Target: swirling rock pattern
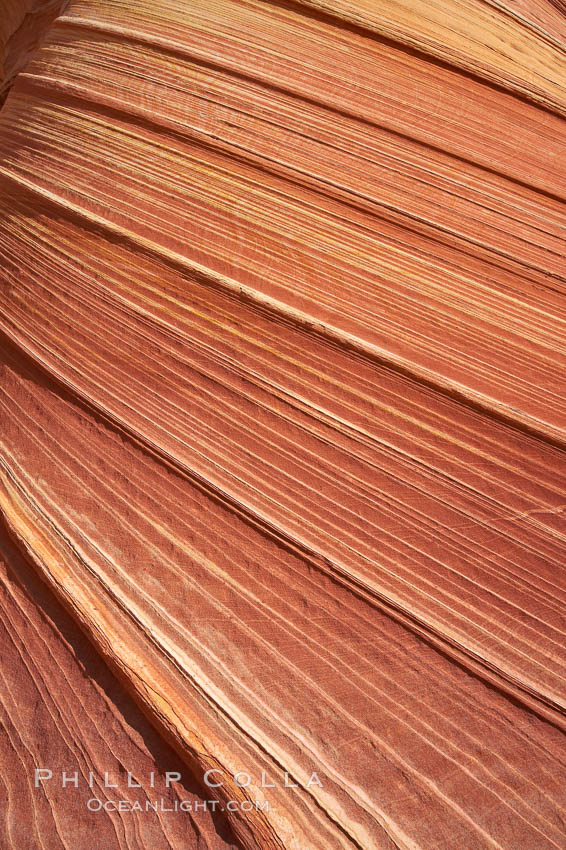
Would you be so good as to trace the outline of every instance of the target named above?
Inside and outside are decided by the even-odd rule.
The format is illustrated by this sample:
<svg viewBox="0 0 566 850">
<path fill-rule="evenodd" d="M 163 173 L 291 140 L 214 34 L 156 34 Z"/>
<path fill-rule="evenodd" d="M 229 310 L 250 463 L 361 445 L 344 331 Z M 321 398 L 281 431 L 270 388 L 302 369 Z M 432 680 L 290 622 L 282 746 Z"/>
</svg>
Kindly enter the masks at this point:
<svg viewBox="0 0 566 850">
<path fill-rule="evenodd" d="M 149 847 L 159 850 L 185 846 L 221 850 L 238 848 L 220 814 L 210 813 L 204 806 L 202 793 L 196 784 L 187 782 L 188 775 L 177 755 L 158 736 L 61 605 L 53 597 L 4 535 L 0 567 L 0 650 L 3 661 L 0 713 L 3 734 L 0 738 L 2 764 L 9 767 L 2 810 L 2 847 L 33 850 L 39 847 L 58 848 Z M 111 801 L 116 793 L 112 787 L 129 771 L 131 787 L 120 787 L 120 797 L 127 798 L 133 812 L 126 818 L 118 812 L 88 809 L 89 798 Z M 35 782 L 35 768 L 48 763 L 55 780 Z M 64 788 L 58 779 L 64 769 L 68 778 Z M 173 774 L 180 774 L 184 782 L 175 781 Z M 156 809 L 154 800 L 164 801 Z"/>
<path fill-rule="evenodd" d="M 564 11 L 558 0 L 72 0 L 64 4 L 8 4 L 3 34 L 7 98 L 0 115 L 1 466 L 2 551 L 0 629 L 6 660 L 2 700 L 5 849 L 82 850 L 226 847 L 296 850 L 488 850 L 548 850 L 566 846 L 565 322 L 564 271 L 565 108 Z M 157 817 L 118 811 L 88 814 L 88 789 L 32 788 L 34 768 L 111 772 L 119 761 L 122 773 L 157 774 L 165 799 L 219 800 L 219 811 Z M 202 785 L 207 769 L 225 778 L 221 788 Z M 184 781 L 167 788 L 163 776 L 181 766 Z"/>
</svg>

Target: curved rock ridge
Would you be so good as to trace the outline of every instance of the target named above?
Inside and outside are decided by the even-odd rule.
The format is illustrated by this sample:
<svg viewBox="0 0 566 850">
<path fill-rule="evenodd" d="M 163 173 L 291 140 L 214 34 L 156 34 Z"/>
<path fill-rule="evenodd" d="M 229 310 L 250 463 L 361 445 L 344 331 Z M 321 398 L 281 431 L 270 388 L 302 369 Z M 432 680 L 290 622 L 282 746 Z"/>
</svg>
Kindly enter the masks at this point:
<svg viewBox="0 0 566 850">
<path fill-rule="evenodd" d="M 203 807 L 202 792 L 175 753 L 161 740 L 81 632 L 4 534 L 1 545 L 0 583 L 0 644 L 3 663 L 0 708 L 2 763 L 11 767 L 2 809 L 2 847 L 34 850 L 38 847 L 65 848 L 119 847 L 125 850 L 142 846 L 165 850 L 173 846 L 221 849 L 237 847 L 219 813 L 210 813 Z M 126 818 L 114 809 L 116 794 L 128 801 L 132 813 Z M 109 811 L 99 808 L 104 802 Z"/>
<path fill-rule="evenodd" d="M 565 385 L 564 190 L 566 186 L 564 16 L 560 4 L 536 0 L 311 0 L 71 0 L 41 33 L 41 46 L 24 58 L 0 116 L 0 384 L 1 632 L 6 657 L 2 706 L 5 802 L 3 850 L 109 848 L 260 848 L 264 850 L 480 850 L 542 850 L 565 847 L 566 765 Z M 219 803 L 189 812 L 89 811 L 90 787 L 60 788 L 62 770 L 101 777 L 116 771 L 147 777 L 153 770 L 159 786 L 116 791 L 128 799 Z M 25 836 L 15 811 L 26 810 L 31 829 Z M 37 767 L 54 775 L 33 788 Z M 167 788 L 167 772 L 183 774 Z"/>
<path fill-rule="evenodd" d="M 0 107 L 4 101 L 16 75 L 30 60 L 33 53 L 38 47 L 44 35 L 49 29 L 54 20 L 62 13 L 67 4 L 67 0 L 0 0 Z"/>
</svg>

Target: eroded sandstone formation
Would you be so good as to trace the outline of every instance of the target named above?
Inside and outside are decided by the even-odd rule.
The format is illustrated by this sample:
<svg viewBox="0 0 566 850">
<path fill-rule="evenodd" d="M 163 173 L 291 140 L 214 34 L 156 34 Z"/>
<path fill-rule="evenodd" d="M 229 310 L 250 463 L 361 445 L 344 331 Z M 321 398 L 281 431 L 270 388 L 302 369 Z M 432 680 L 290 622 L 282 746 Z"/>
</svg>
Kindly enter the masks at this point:
<svg viewBox="0 0 566 850">
<path fill-rule="evenodd" d="M 137 850 L 232 847 L 293 850 L 484 850 L 548 850 L 566 846 L 565 527 L 564 284 L 565 82 L 563 9 L 547 0 L 327 0 L 71 0 L 36 32 L 0 115 L 1 466 L 2 553 L 0 626 L 5 653 L 2 849 Z M 191 813 L 88 812 L 89 788 L 60 790 L 59 771 L 112 772 L 119 760 L 122 774 L 156 774 L 165 799 L 217 800 L 218 810 Z M 52 768 L 55 781 L 32 788 L 35 768 Z M 181 767 L 184 781 L 165 788 L 165 774 Z M 10 21 L 21 20 L 26 3 L 12 3 Z M 206 771 L 224 784 L 206 786 Z"/>
</svg>

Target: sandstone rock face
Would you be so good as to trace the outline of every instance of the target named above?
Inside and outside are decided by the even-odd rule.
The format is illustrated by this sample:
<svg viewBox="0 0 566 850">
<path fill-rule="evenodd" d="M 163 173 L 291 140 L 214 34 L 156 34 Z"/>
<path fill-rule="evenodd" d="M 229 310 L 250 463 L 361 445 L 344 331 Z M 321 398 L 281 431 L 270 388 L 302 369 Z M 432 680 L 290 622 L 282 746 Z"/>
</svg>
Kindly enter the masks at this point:
<svg viewBox="0 0 566 850">
<path fill-rule="evenodd" d="M 243 848 L 254 850 L 549 850 L 566 846 L 566 572 L 564 209 L 566 84 L 563 8 L 549 0 L 189 0 L 71 0 L 65 3 L 7 3 L 1 31 L 7 99 L 0 113 L 0 510 L 0 639 L 3 653 L 1 850 L 176 850 Z M 92 798 L 115 805 L 89 809 Z"/>
<path fill-rule="evenodd" d="M 67 4 L 67 0 L 0 0 L 0 104 L 4 102 L 10 87 L 18 71 L 23 69 L 39 46 L 43 36 L 49 29 L 55 18 L 63 11 Z"/>
<path fill-rule="evenodd" d="M 203 807 L 203 794 L 173 750 L 162 741 L 63 608 L 3 534 L 0 570 L 0 650 L 3 661 L 0 744 L 6 789 L 2 815 L 2 846 L 27 850 L 38 848 L 143 847 L 168 850 L 172 847 L 198 847 L 225 850 L 237 847 L 220 812 L 212 814 Z M 129 772 L 132 777 L 119 785 L 121 798 L 125 798 L 134 811 L 128 817 L 87 804 L 90 798 L 113 802 L 117 792 L 112 787 Z M 163 799 L 166 816 L 145 803 Z M 36 765 L 51 765 L 41 769 L 35 782 Z M 63 787 L 61 779 L 64 770 L 68 778 Z M 175 773 L 186 779 L 176 782 Z"/>
</svg>

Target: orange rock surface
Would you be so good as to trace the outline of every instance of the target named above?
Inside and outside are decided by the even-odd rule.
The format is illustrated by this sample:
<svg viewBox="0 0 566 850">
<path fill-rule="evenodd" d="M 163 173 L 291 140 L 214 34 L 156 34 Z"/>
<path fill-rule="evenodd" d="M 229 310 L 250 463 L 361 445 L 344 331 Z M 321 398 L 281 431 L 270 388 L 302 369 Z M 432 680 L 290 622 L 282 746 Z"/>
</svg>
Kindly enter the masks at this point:
<svg viewBox="0 0 566 850">
<path fill-rule="evenodd" d="M 74 0 L 56 4 L 7 4 L 3 57 L 9 95 L 0 113 L 0 382 L 1 637 L 5 650 L 3 711 L 4 850 L 137 850 L 241 847 L 269 850 L 547 850 L 566 847 L 566 544 L 565 265 L 566 109 L 565 18 L 561 3 L 544 0 Z M 60 788 L 60 771 L 113 772 L 118 760 L 124 772 L 158 776 L 166 800 L 218 801 L 218 810 L 190 813 L 88 812 L 89 788 Z M 36 768 L 50 769 L 55 777 L 33 788 Z M 182 781 L 167 789 L 166 772 L 183 772 Z M 224 785 L 206 786 L 207 770 Z"/>
</svg>

